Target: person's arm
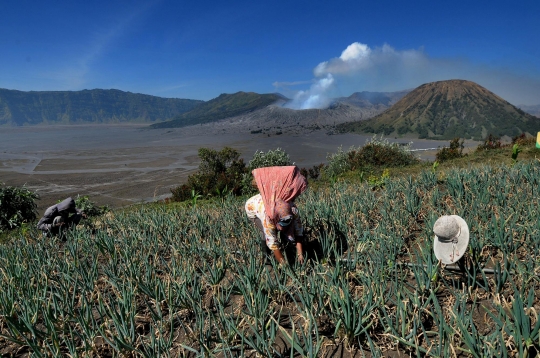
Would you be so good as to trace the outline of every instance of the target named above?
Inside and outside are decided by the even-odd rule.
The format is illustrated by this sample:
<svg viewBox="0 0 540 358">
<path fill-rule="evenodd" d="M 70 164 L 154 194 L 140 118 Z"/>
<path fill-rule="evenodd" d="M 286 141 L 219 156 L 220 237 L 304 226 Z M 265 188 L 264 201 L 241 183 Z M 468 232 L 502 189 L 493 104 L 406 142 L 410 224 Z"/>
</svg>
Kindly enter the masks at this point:
<svg viewBox="0 0 540 358">
<path fill-rule="evenodd" d="M 303 237 L 304 232 L 301 219 L 299 213 L 298 209 L 294 203 L 292 205 L 292 211 L 294 219 L 293 223 L 294 233 L 296 243 L 297 257 L 299 262 L 303 264 L 304 258 L 303 243 L 304 235 Z"/>
<path fill-rule="evenodd" d="M 52 221 L 53 223 L 54 218 L 58 213 L 55 206 L 51 207 L 49 207 L 45 212 L 43 216 L 38 223 L 37 226 L 38 229 L 44 231 L 49 231 L 51 230 L 53 226 Z"/>
<path fill-rule="evenodd" d="M 265 216 L 263 217 L 262 224 L 267 246 L 272 251 L 275 258 L 280 264 L 286 262 L 284 257 L 279 248 L 279 243 L 277 239 L 277 229 L 269 219 Z"/>
<path fill-rule="evenodd" d="M 279 249 L 275 249 L 277 250 L 273 250 L 274 257 L 275 257 L 279 264 L 286 262 L 285 261 L 285 259 L 283 255 Z"/>
<path fill-rule="evenodd" d="M 297 257 L 299 263 L 303 263 L 304 262 L 304 258 L 303 245 L 301 241 L 299 241 L 296 243 Z"/>
</svg>

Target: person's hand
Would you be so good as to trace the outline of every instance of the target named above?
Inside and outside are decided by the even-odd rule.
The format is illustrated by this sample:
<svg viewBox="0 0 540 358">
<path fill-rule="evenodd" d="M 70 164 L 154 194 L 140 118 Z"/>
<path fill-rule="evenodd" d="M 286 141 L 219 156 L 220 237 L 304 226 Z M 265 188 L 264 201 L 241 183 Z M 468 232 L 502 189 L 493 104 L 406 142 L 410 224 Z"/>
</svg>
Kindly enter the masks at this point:
<svg viewBox="0 0 540 358">
<path fill-rule="evenodd" d="M 303 264 L 304 262 L 304 257 L 303 255 L 299 255 L 298 254 L 297 259 L 300 264 Z"/>
</svg>

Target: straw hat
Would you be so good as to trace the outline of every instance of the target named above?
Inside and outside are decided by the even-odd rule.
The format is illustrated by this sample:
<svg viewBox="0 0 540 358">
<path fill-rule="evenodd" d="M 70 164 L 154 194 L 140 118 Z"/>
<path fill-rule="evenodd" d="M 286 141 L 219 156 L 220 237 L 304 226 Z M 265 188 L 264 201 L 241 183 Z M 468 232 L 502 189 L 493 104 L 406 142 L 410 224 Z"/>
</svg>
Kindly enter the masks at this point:
<svg viewBox="0 0 540 358">
<path fill-rule="evenodd" d="M 469 241 L 469 229 L 467 223 L 460 216 L 454 215 L 446 215 L 441 217 L 435 222 L 433 230 L 435 234 L 434 242 L 433 246 L 436 257 L 445 264 L 451 264 L 457 262 L 464 254 L 467 248 Z"/>
</svg>

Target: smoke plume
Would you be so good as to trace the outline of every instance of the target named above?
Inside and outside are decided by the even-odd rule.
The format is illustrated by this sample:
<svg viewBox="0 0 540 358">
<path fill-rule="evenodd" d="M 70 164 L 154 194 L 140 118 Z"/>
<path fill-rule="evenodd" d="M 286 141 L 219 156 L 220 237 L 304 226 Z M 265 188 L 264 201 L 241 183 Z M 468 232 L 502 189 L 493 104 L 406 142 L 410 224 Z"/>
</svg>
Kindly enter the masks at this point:
<svg viewBox="0 0 540 358">
<path fill-rule="evenodd" d="M 297 93 L 287 107 L 298 109 L 319 108 L 326 108 L 331 101 L 331 97 L 346 96 L 359 91 L 372 91 L 389 92 L 415 88 L 425 83 L 453 79 L 460 79 L 469 80 L 477 83 L 515 105 L 526 104 L 538 104 L 540 100 L 537 94 L 540 93 L 540 73 L 530 71 L 525 75 L 521 72 L 492 66 L 480 63 L 475 63 L 463 58 L 434 58 L 425 53 L 423 48 L 403 50 L 397 50 L 387 44 L 380 47 L 371 48 L 365 44 L 354 42 L 343 51 L 340 56 L 320 63 L 313 69 L 314 79 L 310 88 Z"/>
<path fill-rule="evenodd" d="M 317 80 L 311 86 L 309 90 L 297 92 L 293 100 L 285 105 L 286 107 L 294 109 L 327 108 L 331 100 L 327 95 L 327 93 L 335 81 L 331 73 L 327 73 L 325 77 Z"/>
</svg>

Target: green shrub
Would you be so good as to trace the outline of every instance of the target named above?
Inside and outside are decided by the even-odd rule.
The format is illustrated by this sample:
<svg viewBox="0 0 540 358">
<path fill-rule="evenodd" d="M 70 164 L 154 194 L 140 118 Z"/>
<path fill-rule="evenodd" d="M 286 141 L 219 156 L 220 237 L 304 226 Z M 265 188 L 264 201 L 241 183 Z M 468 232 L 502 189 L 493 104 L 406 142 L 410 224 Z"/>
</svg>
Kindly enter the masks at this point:
<svg viewBox="0 0 540 358">
<path fill-rule="evenodd" d="M 486 138 L 485 138 L 483 143 L 479 145 L 476 149 L 477 153 L 482 151 L 498 149 L 502 147 L 502 144 L 500 138 L 495 136 L 491 134 L 488 134 L 490 135 Z"/>
<path fill-rule="evenodd" d="M 337 153 L 329 154 L 327 157 L 328 163 L 323 171 L 323 175 L 327 178 L 334 178 L 339 175 L 351 170 L 351 164 L 349 160 L 349 152 L 356 150 L 352 146 L 347 153 L 343 151 L 342 147 L 339 147 Z"/>
<path fill-rule="evenodd" d="M 280 148 L 269 151 L 265 153 L 262 151 L 256 151 L 253 157 L 248 164 L 248 171 L 250 172 L 255 169 L 264 167 L 279 166 L 287 166 L 293 164 L 290 159 L 289 154 Z"/>
<path fill-rule="evenodd" d="M 436 161 L 440 163 L 449 160 L 463 157 L 464 142 L 463 138 L 460 143 L 460 138 L 454 138 L 450 143 L 449 147 L 444 147 L 438 150 L 436 154 Z"/>
<path fill-rule="evenodd" d="M 198 154 L 201 161 L 198 172 L 188 177 L 187 183 L 175 188 L 171 189 L 172 197 L 172 201 L 180 201 L 191 200 L 194 194 L 205 197 L 210 196 L 221 196 L 228 194 L 238 195 L 241 193 L 243 176 L 246 171 L 246 166 L 243 160 L 239 158 L 240 154 L 237 150 L 229 147 L 226 147 L 219 151 L 207 148 L 200 148 Z"/>
<path fill-rule="evenodd" d="M 404 145 L 397 143 L 391 143 L 386 139 L 381 136 L 379 140 L 375 135 L 362 147 L 357 147 L 351 146 L 346 153 L 340 146 L 337 153 L 331 154 L 327 156 L 328 162 L 323 171 L 326 178 L 334 178 L 339 175 L 352 170 L 368 171 L 375 168 L 402 167 L 418 163 L 419 159 L 414 156 L 410 151 L 410 144 Z"/>
<path fill-rule="evenodd" d="M 402 167 L 418 163 L 420 160 L 413 155 L 410 150 L 410 144 L 404 145 L 397 143 L 391 143 L 382 137 L 378 140 L 375 136 L 362 147 L 358 149 L 351 149 L 348 153 L 348 159 L 352 170 L 358 170 L 371 167 L 380 167 L 384 168 L 389 167 Z"/>
<path fill-rule="evenodd" d="M 99 206 L 90 200 L 88 196 L 82 196 L 78 195 L 76 199 L 75 198 L 76 207 L 81 210 L 85 213 L 87 217 L 95 217 L 100 216 L 106 213 L 110 210 L 108 206 Z"/>
<path fill-rule="evenodd" d="M 325 167 L 324 163 L 322 163 L 318 165 L 315 165 L 311 168 L 300 168 L 300 173 L 307 179 L 318 179 Z"/>
<path fill-rule="evenodd" d="M 0 189 L 0 232 L 6 231 L 20 227 L 23 223 L 35 220 L 37 216 L 37 206 L 35 202 L 39 197 L 37 193 L 31 191 L 25 187 L 15 187 L 2 185 Z"/>
<path fill-rule="evenodd" d="M 280 148 L 273 150 L 269 150 L 268 152 L 258 151 L 255 152 L 253 158 L 249 162 L 247 167 L 247 171 L 243 174 L 242 181 L 242 193 L 248 195 L 254 194 L 256 192 L 256 188 L 253 184 L 253 177 L 252 172 L 254 169 L 266 167 L 277 166 L 284 166 L 293 165 L 293 163 L 291 162 L 289 154 Z"/>
</svg>

